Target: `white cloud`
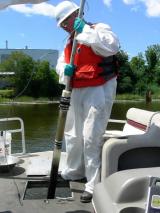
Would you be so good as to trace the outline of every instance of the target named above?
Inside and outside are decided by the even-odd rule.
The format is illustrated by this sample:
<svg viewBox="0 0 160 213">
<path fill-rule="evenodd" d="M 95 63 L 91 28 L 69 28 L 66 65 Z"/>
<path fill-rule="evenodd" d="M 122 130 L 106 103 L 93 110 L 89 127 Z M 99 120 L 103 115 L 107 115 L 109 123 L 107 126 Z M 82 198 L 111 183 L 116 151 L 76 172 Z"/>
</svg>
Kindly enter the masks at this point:
<svg viewBox="0 0 160 213">
<path fill-rule="evenodd" d="M 39 4 L 39 3 L 47 1 L 48 0 L 0 0 L 0 10 L 2 10 L 6 8 L 11 5 L 24 4 L 28 3 Z"/>
<path fill-rule="evenodd" d="M 122 0 L 124 4 L 129 5 L 134 5 L 131 10 L 132 11 L 137 12 L 139 8 L 140 4 L 144 4 L 144 5 L 146 8 L 146 12 L 147 16 L 152 17 L 160 17 L 160 0 Z M 111 7 L 112 0 L 103 0 L 104 4 L 108 7 Z"/>
<path fill-rule="evenodd" d="M 147 11 L 147 15 L 149 16 L 156 17 L 160 17 L 160 0 L 140 0 L 145 4 Z"/>
<path fill-rule="evenodd" d="M 108 7 L 112 6 L 111 5 L 112 0 L 103 0 L 104 4 Z"/>
<path fill-rule="evenodd" d="M 123 0 L 124 3 L 129 5 L 130 4 L 135 4 L 136 2 L 136 0 Z"/>
<path fill-rule="evenodd" d="M 52 5 L 47 3 L 40 3 L 42 4 L 37 4 L 29 6 L 30 5 L 15 5 L 8 7 L 15 11 L 20 12 L 18 13 L 22 13 L 28 16 L 33 15 L 41 15 L 45 16 L 54 17 L 55 6 Z"/>
<path fill-rule="evenodd" d="M 131 9 L 131 11 L 136 12 L 138 12 L 139 8 L 138 4 L 137 6 L 133 6 Z"/>
<path fill-rule="evenodd" d="M 153 17 L 160 17 L 160 0 L 123 0 L 124 3 L 128 5 L 137 5 L 141 3 L 145 5 L 146 9 L 146 12 L 148 16 Z"/>
<path fill-rule="evenodd" d="M 45 16 L 54 17 L 55 6 L 44 2 L 40 4 L 26 5 L 27 4 L 19 5 L 15 5 L 8 7 L 11 8 L 11 9 L 24 14 L 28 16 L 33 15 L 41 15 Z M 138 9 L 140 4 L 144 4 L 144 5 L 146 8 L 146 14 L 150 17 L 160 17 L 160 0 L 122 0 L 124 4 L 129 5 L 133 5 L 132 11 L 137 12 Z M 108 7 L 111 7 L 112 0 L 103 0 L 104 4 Z M 39 0 L 39 2 L 44 1 L 46 0 Z M 36 0 L 30 0 L 30 2 L 34 1 Z M 24 3 L 27 0 L 23 0 Z M 6 3 L 6 0 L 2 0 L 5 1 Z"/>
</svg>

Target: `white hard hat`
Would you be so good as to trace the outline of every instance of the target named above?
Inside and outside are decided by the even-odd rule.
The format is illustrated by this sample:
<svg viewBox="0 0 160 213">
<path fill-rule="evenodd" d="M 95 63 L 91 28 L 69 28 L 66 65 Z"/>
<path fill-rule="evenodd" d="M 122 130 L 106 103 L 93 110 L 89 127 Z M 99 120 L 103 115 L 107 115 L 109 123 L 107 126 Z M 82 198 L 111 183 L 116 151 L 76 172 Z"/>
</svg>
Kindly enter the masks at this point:
<svg viewBox="0 0 160 213">
<path fill-rule="evenodd" d="M 55 17 L 57 21 L 57 25 L 59 26 L 65 19 L 75 11 L 80 8 L 79 7 L 79 6 L 74 3 L 70 1 L 64 1 L 60 3 L 55 7 Z"/>
</svg>

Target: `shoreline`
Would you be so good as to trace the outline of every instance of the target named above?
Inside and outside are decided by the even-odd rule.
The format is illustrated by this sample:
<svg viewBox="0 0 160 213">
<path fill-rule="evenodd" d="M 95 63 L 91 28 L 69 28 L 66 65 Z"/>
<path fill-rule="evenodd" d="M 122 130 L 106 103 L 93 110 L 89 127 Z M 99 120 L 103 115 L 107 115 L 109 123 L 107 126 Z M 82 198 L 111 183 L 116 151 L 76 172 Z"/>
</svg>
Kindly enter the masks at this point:
<svg viewBox="0 0 160 213">
<path fill-rule="evenodd" d="M 41 104 L 59 104 L 59 100 L 55 100 L 53 101 L 14 101 L 4 102 L 0 102 L 0 105 L 34 105 L 38 104 L 36 105 Z M 134 99 L 136 100 L 115 100 L 114 103 L 131 102 L 129 103 L 134 102 L 143 102 L 146 100 L 144 99 L 136 99 L 138 100 Z M 160 102 L 160 99 L 153 99 L 151 103 L 154 102 Z"/>
<path fill-rule="evenodd" d="M 0 105 L 24 105 L 22 104 L 26 105 L 24 104 L 29 105 L 44 104 L 57 104 L 60 102 L 58 101 L 18 101 L 20 102 L 16 101 L 11 101 L 9 102 L 1 102 Z"/>
</svg>

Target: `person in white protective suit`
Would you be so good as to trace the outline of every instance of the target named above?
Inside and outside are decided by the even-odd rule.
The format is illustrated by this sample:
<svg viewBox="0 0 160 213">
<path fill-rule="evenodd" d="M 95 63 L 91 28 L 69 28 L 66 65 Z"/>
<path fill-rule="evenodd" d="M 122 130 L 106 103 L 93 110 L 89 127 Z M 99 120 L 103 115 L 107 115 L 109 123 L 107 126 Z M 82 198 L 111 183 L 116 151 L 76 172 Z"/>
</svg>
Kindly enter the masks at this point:
<svg viewBox="0 0 160 213">
<path fill-rule="evenodd" d="M 103 143 L 102 137 L 105 131 L 115 97 L 116 93 L 117 79 L 117 63 L 115 55 L 119 50 L 119 42 L 117 36 L 112 32 L 111 27 L 106 24 L 100 23 L 94 24 L 88 23 L 84 20 L 77 17 L 79 7 L 74 3 L 70 1 L 63 1 L 55 7 L 55 15 L 58 25 L 63 29 L 70 34 L 68 41 L 62 54 L 59 58 L 56 68 L 56 71 L 59 75 L 59 82 L 65 84 L 65 76 L 69 76 L 72 77 L 71 84 L 72 90 L 70 107 L 67 116 L 65 131 L 66 150 L 68 154 L 66 168 L 62 171 L 61 176 L 67 180 L 76 180 L 86 177 L 87 181 L 85 185 L 85 190 L 81 196 L 81 202 L 91 202 L 94 186 L 99 180 L 100 176 L 101 156 L 101 151 Z M 74 65 L 70 64 L 70 58 L 73 38 L 73 34 L 76 30 L 79 34 L 76 36 L 77 44 L 74 60 Z"/>
</svg>

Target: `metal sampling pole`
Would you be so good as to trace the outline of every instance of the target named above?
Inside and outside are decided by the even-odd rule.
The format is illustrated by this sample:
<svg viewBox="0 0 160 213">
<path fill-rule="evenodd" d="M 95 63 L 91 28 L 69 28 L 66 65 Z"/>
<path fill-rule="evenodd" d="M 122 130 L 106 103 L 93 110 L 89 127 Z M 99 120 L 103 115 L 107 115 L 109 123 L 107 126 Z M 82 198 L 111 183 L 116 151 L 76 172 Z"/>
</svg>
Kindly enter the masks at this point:
<svg viewBox="0 0 160 213">
<path fill-rule="evenodd" d="M 57 183 L 58 172 L 60 157 L 61 153 L 62 143 L 64 135 L 64 131 L 66 120 L 67 114 L 69 107 L 70 103 L 71 91 L 70 82 L 71 78 L 66 76 L 67 78 L 67 82 L 65 88 L 62 92 L 62 94 L 60 102 L 60 107 L 58 121 L 56 134 L 55 138 L 53 155 L 52 162 L 50 177 L 50 181 L 49 183 L 47 199 L 53 199 L 55 196 L 56 187 Z M 73 43 L 71 56 L 70 60 L 70 64 L 73 64 L 74 62 L 74 57 L 76 49 L 77 42 L 75 38 L 77 34 L 75 31 L 75 33 Z M 81 0 L 79 12 L 78 17 L 81 18 L 83 17 L 83 13 L 85 2 L 85 0 Z"/>
</svg>

